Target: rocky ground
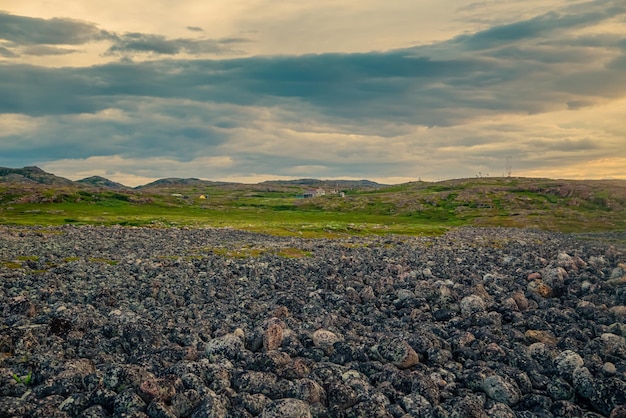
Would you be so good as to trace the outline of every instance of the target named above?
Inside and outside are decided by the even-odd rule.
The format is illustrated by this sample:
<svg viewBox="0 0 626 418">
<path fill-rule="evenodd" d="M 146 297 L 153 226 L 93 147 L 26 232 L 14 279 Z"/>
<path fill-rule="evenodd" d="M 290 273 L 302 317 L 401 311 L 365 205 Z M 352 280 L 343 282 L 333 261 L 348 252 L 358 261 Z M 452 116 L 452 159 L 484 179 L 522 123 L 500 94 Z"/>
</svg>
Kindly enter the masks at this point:
<svg viewBox="0 0 626 418">
<path fill-rule="evenodd" d="M 0 227 L 0 416 L 65 417 L 481 417 L 626 417 L 626 242 L 624 234 L 579 236 L 501 229 L 459 229 L 440 237 L 415 238 L 399 237 L 312 240 L 270 237 L 231 230 L 64 227 L 53 229 Z"/>
</svg>

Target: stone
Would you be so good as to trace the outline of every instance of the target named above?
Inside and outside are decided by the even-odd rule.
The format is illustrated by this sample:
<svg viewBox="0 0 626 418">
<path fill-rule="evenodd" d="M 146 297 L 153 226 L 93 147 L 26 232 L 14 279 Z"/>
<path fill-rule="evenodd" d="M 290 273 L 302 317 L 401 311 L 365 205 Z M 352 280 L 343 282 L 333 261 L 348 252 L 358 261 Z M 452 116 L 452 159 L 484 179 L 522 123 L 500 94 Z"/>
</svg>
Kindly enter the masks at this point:
<svg viewBox="0 0 626 418">
<path fill-rule="evenodd" d="M 611 412 L 609 416 L 609 418 L 626 418 L 626 405 L 619 405 L 614 408 Z"/>
<path fill-rule="evenodd" d="M 197 407 L 191 415 L 190 418 L 218 418 L 226 416 L 227 411 L 223 404 L 217 396 L 211 396 L 205 398 L 204 402 Z"/>
<path fill-rule="evenodd" d="M 515 418 L 517 417 L 514 411 L 507 404 L 501 403 L 496 403 L 490 408 L 486 412 L 489 417 L 500 418 Z"/>
<path fill-rule="evenodd" d="M 287 398 L 273 401 L 267 404 L 264 408 L 261 414 L 261 418 L 312 418 L 310 407 L 307 403 L 301 400 Z"/>
<path fill-rule="evenodd" d="M 375 300 L 376 296 L 375 297 L 374 291 L 372 287 L 368 285 L 363 288 L 359 293 L 360 300 L 363 302 L 370 302 L 374 300 Z"/>
<path fill-rule="evenodd" d="M 283 321 L 277 318 L 273 318 L 267 325 L 265 331 L 263 335 L 263 347 L 265 351 L 269 351 L 276 350 L 282 345 L 283 341 L 283 331 L 284 325 Z"/>
<path fill-rule="evenodd" d="M 515 291 L 517 292 L 513 292 L 512 296 L 511 296 L 516 303 L 518 307 L 519 310 L 523 312 L 528 310 L 529 304 L 528 300 L 524 294 L 524 293 L 520 291 Z"/>
<path fill-rule="evenodd" d="M 324 329 L 318 329 L 313 333 L 312 337 L 313 343 L 316 347 L 320 347 L 325 351 L 332 351 L 333 344 L 342 340 L 338 335 L 328 330 Z"/>
<path fill-rule="evenodd" d="M 233 360 L 244 347 L 244 343 L 240 335 L 236 333 L 231 333 L 211 340 L 206 344 L 205 355 L 209 358 L 213 358 L 217 356 L 222 356 Z"/>
<path fill-rule="evenodd" d="M 140 411 L 142 412 L 145 411 L 147 405 L 135 391 L 134 389 L 130 388 L 123 391 L 116 396 L 113 405 L 115 413 L 120 415 L 125 414 L 129 414 Z"/>
<path fill-rule="evenodd" d="M 483 379 L 482 388 L 484 390 L 488 397 L 497 402 L 503 403 L 510 406 L 516 405 L 521 400 L 521 393 L 515 381 L 503 376 L 493 375 Z"/>
<path fill-rule="evenodd" d="M 470 295 L 465 297 L 461 300 L 459 305 L 461 310 L 461 314 L 466 317 L 478 312 L 483 312 L 486 308 L 486 304 L 484 300 L 480 296 L 476 295 Z"/>
<path fill-rule="evenodd" d="M 566 350 L 561 353 L 554 359 L 554 363 L 556 368 L 561 375 L 566 377 L 567 379 L 571 379 L 572 374 L 575 369 L 584 365 L 584 361 L 582 357 L 577 353 L 571 350 Z"/>
<path fill-rule="evenodd" d="M 548 298 L 552 296 L 553 292 L 552 287 L 548 285 L 541 280 L 536 280 L 529 283 L 527 287 L 528 291 L 540 296 L 544 298 Z"/>
<path fill-rule="evenodd" d="M 558 340 L 551 331 L 536 330 L 527 330 L 524 335 L 532 341 L 539 342 L 551 346 L 557 346 Z"/>
<path fill-rule="evenodd" d="M 293 381 L 293 386 L 290 392 L 290 397 L 302 400 L 311 405 L 318 403 L 326 403 L 326 393 L 323 387 L 315 381 L 307 378 L 304 378 Z"/>
<path fill-rule="evenodd" d="M 573 387 L 568 383 L 564 380 L 560 378 L 556 378 L 549 383 L 547 387 L 547 391 L 549 395 L 552 399 L 556 401 L 561 400 L 569 400 L 573 399 L 575 393 Z"/>
<path fill-rule="evenodd" d="M 602 370 L 604 374 L 609 375 L 615 375 L 617 372 L 616 365 L 611 362 L 605 362 L 603 365 Z"/>
<path fill-rule="evenodd" d="M 385 339 L 373 348 L 381 358 L 381 359 L 394 365 L 400 369 L 407 369 L 419 363 L 419 356 L 411 346 L 404 339 L 398 338 L 392 338 L 390 339 Z"/>
<path fill-rule="evenodd" d="M 607 415 L 611 414 L 613 410 L 619 406 L 626 405 L 626 382 L 618 378 L 613 377 L 602 381 L 596 381 L 593 395 L 590 399 L 592 406 L 601 413 Z"/>
</svg>

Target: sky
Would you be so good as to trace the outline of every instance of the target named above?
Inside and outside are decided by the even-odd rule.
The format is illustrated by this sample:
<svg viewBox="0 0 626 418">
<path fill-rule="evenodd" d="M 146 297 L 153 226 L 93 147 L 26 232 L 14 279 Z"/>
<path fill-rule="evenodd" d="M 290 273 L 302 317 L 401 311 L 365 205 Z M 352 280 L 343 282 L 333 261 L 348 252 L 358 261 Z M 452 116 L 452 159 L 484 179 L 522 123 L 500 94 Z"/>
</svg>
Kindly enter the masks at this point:
<svg viewBox="0 0 626 418">
<path fill-rule="evenodd" d="M 110 0 L 101 3 L 90 0 L 0 0 L 0 166 L 16 168 L 35 165 L 52 173 L 75 180 L 97 175 L 134 187 L 166 176 L 252 183 L 275 179 L 367 179 L 387 184 L 502 175 L 577 179 L 626 178 L 626 2 L 622 0 L 499 0 L 320 0 L 313 2 L 278 0 Z"/>
</svg>

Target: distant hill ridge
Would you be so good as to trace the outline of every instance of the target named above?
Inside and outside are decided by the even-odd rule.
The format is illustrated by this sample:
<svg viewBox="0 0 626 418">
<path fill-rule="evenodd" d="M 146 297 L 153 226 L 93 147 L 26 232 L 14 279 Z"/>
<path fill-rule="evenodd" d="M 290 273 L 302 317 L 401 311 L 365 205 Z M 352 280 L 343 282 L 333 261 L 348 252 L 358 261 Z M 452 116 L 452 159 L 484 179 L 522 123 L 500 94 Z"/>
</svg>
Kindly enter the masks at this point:
<svg viewBox="0 0 626 418">
<path fill-rule="evenodd" d="M 120 183 L 115 182 L 103 177 L 99 176 L 93 176 L 76 181 L 76 183 L 102 188 L 105 188 L 117 190 L 125 190 L 130 188 Z"/>
<path fill-rule="evenodd" d="M 36 166 L 27 166 L 27 167 L 16 169 L 0 167 L 0 182 L 28 184 L 37 184 L 63 186 L 69 186 L 75 183 L 71 180 L 48 173 Z"/>
<path fill-rule="evenodd" d="M 194 187 L 210 186 L 226 184 L 230 184 L 225 182 L 218 182 L 207 180 L 203 180 L 195 178 L 164 178 L 152 182 L 145 185 L 138 186 L 134 189 L 140 190 L 144 189 L 159 188 L 169 188 L 179 186 L 185 187 L 186 186 L 196 186 Z"/>
<path fill-rule="evenodd" d="M 364 180 L 322 180 L 318 179 L 304 178 L 305 179 L 287 180 L 272 180 L 259 183 L 261 185 L 299 186 L 302 186 L 310 188 L 315 188 L 319 187 L 329 189 L 361 189 L 378 188 L 386 186 L 386 185 L 363 179 Z"/>
<path fill-rule="evenodd" d="M 0 183 L 14 185 L 21 187 L 69 187 L 109 189 L 115 191 L 149 191 L 153 192 L 168 191 L 175 189 L 212 187 L 221 186 L 226 189 L 251 190 L 298 187 L 304 189 L 322 188 L 326 190 L 360 190 L 365 192 L 378 190 L 389 192 L 404 192 L 415 193 L 421 190 L 434 188 L 438 191 L 453 190 L 459 194 L 459 198 L 474 199 L 476 194 L 481 195 L 487 190 L 540 192 L 563 198 L 576 197 L 586 200 L 603 201 L 606 206 L 615 209 L 626 206 L 625 198 L 626 192 L 626 180 L 566 180 L 515 178 L 478 178 L 454 179 L 437 182 L 412 182 L 395 185 L 386 185 L 367 180 L 324 180 L 308 178 L 292 180 L 272 180 L 254 184 L 249 184 L 203 180 L 195 178 L 163 178 L 150 183 L 132 188 L 100 176 L 93 176 L 75 181 L 49 173 L 36 166 L 28 166 L 21 168 L 12 168 L 0 167 Z"/>
<path fill-rule="evenodd" d="M 181 187 L 197 187 L 223 185 L 244 185 L 241 183 L 214 181 L 195 178 L 164 178 L 142 185 L 133 188 L 100 176 L 92 176 L 75 181 L 49 173 L 36 166 L 29 166 L 21 168 L 12 168 L 0 167 L 0 182 L 5 183 L 30 184 L 32 185 L 69 186 L 73 185 L 85 187 L 95 187 L 116 190 L 144 190 Z M 257 185 L 264 186 L 300 186 L 304 188 L 347 189 L 373 189 L 387 186 L 368 180 L 324 180 L 309 178 L 290 180 L 271 180 L 258 183 Z"/>
</svg>

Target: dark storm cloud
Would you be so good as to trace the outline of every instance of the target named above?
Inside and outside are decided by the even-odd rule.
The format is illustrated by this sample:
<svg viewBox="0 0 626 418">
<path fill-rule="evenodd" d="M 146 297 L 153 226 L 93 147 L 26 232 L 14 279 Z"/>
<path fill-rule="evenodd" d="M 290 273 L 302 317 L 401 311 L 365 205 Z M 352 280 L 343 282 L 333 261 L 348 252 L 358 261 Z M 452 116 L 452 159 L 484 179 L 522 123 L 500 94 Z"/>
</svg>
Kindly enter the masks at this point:
<svg viewBox="0 0 626 418">
<path fill-rule="evenodd" d="M 548 52 L 532 48 L 507 50 L 495 60 L 486 55 L 462 55 L 454 59 L 438 59 L 418 55 L 428 53 L 428 47 L 401 50 L 355 54 L 328 54 L 297 56 L 255 57 L 225 60 L 159 61 L 132 63 L 115 63 L 85 68 L 55 69 L 31 66 L 0 65 L 0 111 L 23 113 L 34 115 L 93 112 L 110 107 L 119 97 L 130 96 L 187 99 L 205 102 L 274 106 L 292 100 L 312 106 L 314 110 L 327 117 L 352 119 L 357 121 L 386 119 L 430 126 L 453 124 L 477 114 L 493 112 L 537 112 L 554 105 L 563 105 L 581 98 L 565 97 L 565 93 L 591 95 L 592 88 L 582 91 L 565 90 L 564 76 L 549 68 L 551 61 L 541 60 Z M 625 78 L 618 70 L 624 65 L 616 58 L 611 67 L 576 72 L 565 77 L 575 78 L 581 86 L 596 83 L 605 86 Z M 175 53 L 181 46 L 155 38 L 138 37 L 139 43 L 128 48 L 152 50 L 162 53 Z M 587 61 L 594 59 L 593 51 L 569 52 L 559 54 L 558 64 L 580 65 L 580 53 L 587 54 Z M 592 81 L 602 74 L 602 80 Z"/>
<path fill-rule="evenodd" d="M 298 57 L 276 57 L 213 61 L 170 61 L 135 63 L 118 63 L 84 68 L 54 69 L 23 65 L 0 65 L 0 111 L 23 113 L 34 115 L 93 112 L 109 107 L 117 96 L 141 96 L 165 98 L 176 98 L 245 105 L 269 105 L 280 104 L 281 100 L 294 99 L 313 105 L 322 113 L 351 118 L 387 117 L 403 119 L 417 118 L 418 123 L 430 123 L 416 112 L 416 107 L 440 113 L 438 124 L 445 122 L 449 98 L 474 105 L 480 102 L 463 96 L 462 89 L 455 93 L 456 86 L 473 87 L 483 70 L 498 71 L 492 65 L 473 59 L 440 61 L 411 57 L 408 51 L 386 53 L 356 54 L 328 54 Z M 442 83 L 449 83 L 450 90 L 439 90 Z M 482 99 L 482 106 L 492 107 L 496 105 Z"/>
</svg>

